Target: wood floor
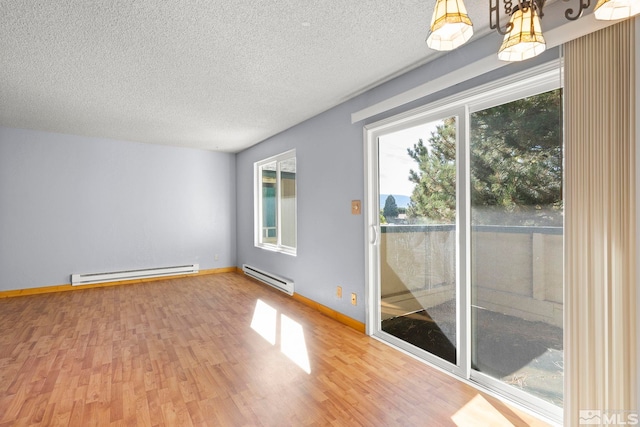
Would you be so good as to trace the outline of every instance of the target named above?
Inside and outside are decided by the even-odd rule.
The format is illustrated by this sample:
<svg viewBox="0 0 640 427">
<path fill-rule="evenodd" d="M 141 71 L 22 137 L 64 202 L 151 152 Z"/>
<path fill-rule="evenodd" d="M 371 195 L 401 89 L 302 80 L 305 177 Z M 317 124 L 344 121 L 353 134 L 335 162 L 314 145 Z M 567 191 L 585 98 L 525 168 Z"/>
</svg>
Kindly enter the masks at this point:
<svg viewBox="0 0 640 427">
<path fill-rule="evenodd" d="M 0 427 L 65 425 L 78 426 L 295 426 L 318 425 L 345 426 L 456 426 L 546 425 L 529 415 L 508 406 L 373 339 L 339 323 L 277 291 L 234 273 L 12 298 L 0 299 Z"/>
</svg>

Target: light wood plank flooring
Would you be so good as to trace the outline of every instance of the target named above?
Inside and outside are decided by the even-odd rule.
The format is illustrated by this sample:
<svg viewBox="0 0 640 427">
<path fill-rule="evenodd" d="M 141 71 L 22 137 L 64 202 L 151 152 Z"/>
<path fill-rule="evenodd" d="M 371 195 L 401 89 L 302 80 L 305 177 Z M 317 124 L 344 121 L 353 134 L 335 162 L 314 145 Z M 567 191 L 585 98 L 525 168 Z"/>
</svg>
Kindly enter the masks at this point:
<svg viewBox="0 0 640 427">
<path fill-rule="evenodd" d="M 344 426 L 457 426 L 546 425 L 539 421 L 346 326 L 339 323 L 277 291 L 234 273 L 12 298 L 0 299 L 0 427 L 65 425 L 78 426 L 294 426 L 319 425 Z"/>
</svg>

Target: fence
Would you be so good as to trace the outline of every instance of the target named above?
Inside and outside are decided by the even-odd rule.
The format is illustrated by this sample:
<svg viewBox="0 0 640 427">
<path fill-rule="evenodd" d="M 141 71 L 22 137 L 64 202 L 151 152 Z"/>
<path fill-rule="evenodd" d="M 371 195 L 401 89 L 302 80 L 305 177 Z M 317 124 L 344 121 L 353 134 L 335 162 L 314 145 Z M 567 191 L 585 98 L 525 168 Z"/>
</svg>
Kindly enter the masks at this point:
<svg viewBox="0 0 640 427">
<path fill-rule="evenodd" d="M 563 236 L 561 227 L 473 226 L 471 240 L 472 249 L 471 272 L 473 305 L 489 310 L 520 317 L 527 320 L 541 321 L 557 326 L 562 326 L 563 276 Z M 393 225 L 382 227 L 381 250 L 382 315 L 383 319 L 435 306 L 455 298 L 456 287 L 455 244 L 455 227 L 451 225 Z"/>
</svg>

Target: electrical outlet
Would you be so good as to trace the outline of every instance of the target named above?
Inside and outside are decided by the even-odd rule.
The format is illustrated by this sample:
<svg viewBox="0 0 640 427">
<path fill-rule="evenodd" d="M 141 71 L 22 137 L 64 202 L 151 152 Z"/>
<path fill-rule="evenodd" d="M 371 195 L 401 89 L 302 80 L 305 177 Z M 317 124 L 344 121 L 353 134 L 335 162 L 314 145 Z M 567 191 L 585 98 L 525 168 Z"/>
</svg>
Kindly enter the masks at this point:
<svg viewBox="0 0 640 427">
<path fill-rule="evenodd" d="M 342 288 L 341 286 L 337 286 L 336 291 L 336 297 L 338 298 L 342 298 Z"/>
<path fill-rule="evenodd" d="M 217 261 L 219 260 L 219 255 L 217 254 L 214 255 L 214 260 Z"/>
<path fill-rule="evenodd" d="M 357 305 L 357 297 L 355 293 L 352 293 L 351 296 L 351 302 L 353 306 Z"/>
</svg>

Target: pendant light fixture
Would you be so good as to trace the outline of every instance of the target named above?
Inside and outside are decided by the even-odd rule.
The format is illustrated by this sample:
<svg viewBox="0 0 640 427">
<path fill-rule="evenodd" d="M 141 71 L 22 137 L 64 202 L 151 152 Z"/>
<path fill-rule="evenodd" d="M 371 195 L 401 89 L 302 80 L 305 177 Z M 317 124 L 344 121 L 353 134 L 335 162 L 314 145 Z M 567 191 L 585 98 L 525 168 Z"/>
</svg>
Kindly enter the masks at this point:
<svg viewBox="0 0 640 427">
<path fill-rule="evenodd" d="M 497 31 L 505 37 L 498 53 L 499 59 L 506 61 L 522 61 L 533 57 L 545 51 L 546 46 L 541 27 L 541 21 L 545 0 L 489 0 L 490 28 Z M 426 42 L 431 49 L 443 51 L 455 49 L 469 40 L 473 34 L 473 25 L 467 13 L 463 0 L 436 0 L 435 9 L 432 16 L 430 32 Z M 606 20 L 614 20 L 625 19 L 640 13 L 640 0 L 598 0 L 594 10 L 595 19 Z M 564 13 L 566 20 L 576 20 L 580 18 L 585 10 L 591 6 L 591 0 L 577 0 L 577 9 L 569 8 Z M 501 15 L 510 16 L 510 21 L 505 27 L 500 23 Z"/>
<path fill-rule="evenodd" d="M 595 7 L 594 12 L 596 19 L 603 20 L 615 20 L 628 18 L 637 14 L 640 13 L 640 1 L 636 0 L 599 0 Z"/>
<path fill-rule="evenodd" d="M 463 0 L 437 0 L 430 27 L 431 31 L 426 41 L 429 47 L 435 50 L 443 51 L 452 50 L 463 44 L 470 39 L 473 34 L 473 28 L 472 23 L 468 16 Z"/>
<path fill-rule="evenodd" d="M 514 9 L 508 26 L 512 29 L 504 35 L 504 40 L 498 52 L 498 59 L 505 61 L 522 61 L 533 57 L 545 51 L 546 47 L 545 41 L 542 33 L 539 15 L 537 9 L 536 1 L 532 0 L 532 2 L 523 2 Z"/>
</svg>

